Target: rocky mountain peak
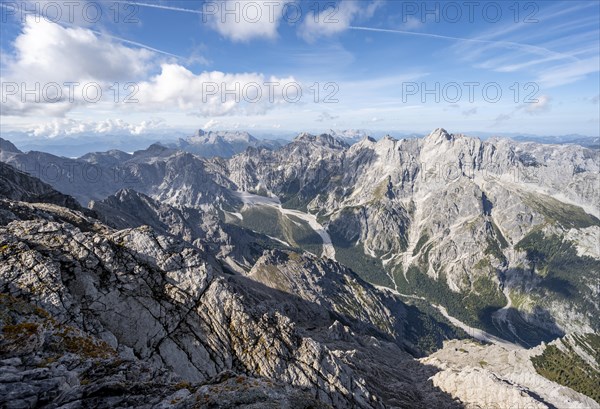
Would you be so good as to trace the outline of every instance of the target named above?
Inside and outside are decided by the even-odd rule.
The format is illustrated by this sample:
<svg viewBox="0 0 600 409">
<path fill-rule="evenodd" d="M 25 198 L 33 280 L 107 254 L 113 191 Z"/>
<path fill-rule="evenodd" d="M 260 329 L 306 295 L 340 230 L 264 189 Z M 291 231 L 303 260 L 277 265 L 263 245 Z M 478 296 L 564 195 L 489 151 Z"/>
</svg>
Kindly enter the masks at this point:
<svg viewBox="0 0 600 409">
<path fill-rule="evenodd" d="M 0 161 L 0 199 L 7 199 L 28 202 L 44 202 L 59 205 L 68 208 L 76 210 L 84 211 L 74 199 L 55 190 L 51 186 L 28 174 L 20 171 L 11 166 Z"/>
<path fill-rule="evenodd" d="M 217 157 L 228 158 L 241 153 L 247 149 L 262 146 L 270 148 L 276 148 L 282 145 L 281 141 L 264 139 L 260 140 L 256 138 L 246 131 L 210 131 L 198 130 L 195 134 L 186 138 L 179 138 L 177 142 L 168 144 L 168 147 L 192 153 L 197 156 L 206 157 Z"/>
<path fill-rule="evenodd" d="M 315 136 L 307 132 L 303 132 L 299 134 L 294 138 L 294 141 L 307 141 L 314 140 Z"/>
<path fill-rule="evenodd" d="M 185 139 L 185 142 L 193 144 L 213 144 L 221 142 L 248 143 L 248 144 L 257 142 L 259 141 L 246 131 L 208 131 L 198 130 L 194 135 Z"/>
<path fill-rule="evenodd" d="M 425 141 L 428 142 L 435 144 L 441 143 L 445 141 L 453 141 L 456 139 L 455 135 L 449 133 L 443 128 L 437 128 L 424 138 Z"/>
<path fill-rule="evenodd" d="M 305 143 L 309 143 L 316 144 L 336 149 L 345 149 L 350 146 L 345 142 L 328 134 L 313 135 L 305 132 L 298 135 L 294 140 L 294 142 Z"/>
<path fill-rule="evenodd" d="M 351 147 L 350 151 L 354 151 L 359 150 L 363 148 L 371 148 L 371 149 L 377 144 L 377 140 L 369 136 L 366 136 L 363 138 Z"/>
<path fill-rule="evenodd" d="M 167 152 L 173 151 L 169 148 L 157 142 L 149 146 L 147 149 L 143 150 L 136 151 L 134 152 L 134 156 L 160 156 Z"/>
<path fill-rule="evenodd" d="M 206 135 L 206 132 L 204 130 L 200 129 L 198 129 L 194 134 L 193 136 L 196 137 L 201 137 Z"/>
<path fill-rule="evenodd" d="M 16 146 L 9 141 L 2 138 L 0 138 L 0 151 L 8 152 L 13 153 L 22 153 Z"/>
<path fill-rule="evenodd" d="M 385 135 L 385 136 L 378 141 L 377 140 L 377 145 L 382 146 L 394 145 L 398 140 L 389 135 Z"/>
<path fill-rule="evenodd" d="M 138 198 L 141 194 L 132 189 L 126 188 L 125 189 L 121 189 L 115 193 L 114 197 L 120 201 L 123 202 L 128 200 L 129 199 L 134 198 Z"/>
<path fill-rule="evenodd" d="M 344 130 L 337 130 L 331 129 L 326 133 L 342 141 L 351 145 L 358 142 L 368 136 L 367 132 L 363 130 L 350 129 Z"/>
</svg>

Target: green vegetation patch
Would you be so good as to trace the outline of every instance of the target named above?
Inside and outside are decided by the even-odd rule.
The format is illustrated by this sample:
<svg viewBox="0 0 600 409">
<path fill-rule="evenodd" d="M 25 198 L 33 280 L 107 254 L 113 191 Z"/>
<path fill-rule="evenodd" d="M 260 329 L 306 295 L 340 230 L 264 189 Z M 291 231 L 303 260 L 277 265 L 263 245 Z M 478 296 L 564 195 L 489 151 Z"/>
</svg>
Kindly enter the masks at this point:
<svg viewBox="0 0 600 409">
<path fill-rule="evenodd" d="M 403 299 L 407 303 L 406 310 L 407 308 L 405 338 L 418 348 L 420 352 L 426 356 L 442 348 L 444 340 L 453 339 L 463 339 L 469 337 L 461 328 L 456 328 L 434 308 L 428 303 L 423 300 L 417 300 L 410 298 Z"/>
<path fill-rule="evenodd" d="M 429 241 L 429 237 L 426 233 L 422 233 L 421 237 L 419 239 L 416 244 L 412 254 L 414 256 L 416 256 L 424 245 Z"/>
<path fill-rule="evenodd" d="M 526 252 L 526 256 L 532 266 L 541 278 L 541 287 L 545 290 L 545 295 L 550 295 L 563 300 L 567 300 L 582 311 L 588 313 L 596 308 L 590 301 L 595 298 L 590 285 L 597 281 L 600 268 L 600 262 L 590 257 L 578 255 L 574 245 L 557 235 L 545 236 L 541 231 L 534 231 L 521 240 L 514 248 Z"/>
<path fill-rule="evenodd" d="M 539 194 L 533 195 L 529 194 L 524 197 L 524 202 L 541 214 L 545 216 L 547 222 L 554 224 L 556 223 L 566 228 L 584 228 L 592 226 L 600 226 L 600 220 L 594 216 L 587 213 L 580 207 L 564 203 L 549 196 Z"/>
<path fill-rule="evenodd" d="M 86 358 L 107 358 L 115 356 L 115 351 L 103 341 L 87 336 L 80 331 L 70 326 L 61 324 L 54 320 L 47 311 L 21 299 L 4 294 L 0 294 L 0 351 L 12 351 L 16 356 L 37 345 L 36 343 L 42 341 L 41 351 L 47 355 L 44 362 L 50 364 L 66 352 L 73 353 Z M 41 337 L 41 333 L 45 334 Z"/>
<path fill-rule="evenodd" d="M 364 246 L 360 243 L 352 247 L 340 246 L 336 244 L 336 240 L 332 238 L 336 254 L 337 261 L 352 269 L 355 272 L 364 280 L 373 284 L 394 288 L 393 282 L 388 275 L 380 259 L 372 257 L 364 253 Z"/>
<path fill-rule="evenodd" d="M 313 230 L 307 222 L 295 216 L 287 216 L 283 214 L 277 209 L 270 206 L 254 206 L 242 211 L 243 221 L 238 219 L 232 220 L 232 223 L 259 233 L 274 237 L 284 241 L 295 247 L 311 252 L 319 256 L 322 254 L 323 244 L 322 238 Z"/>
<path fill-rule="evenodd" d="M 453 291 L 447 286 L 445 275 L 441 274 L 436 280 L 428 276 L 418 267 L 413 265 L 409 267 L 406 275 L 407 279 L 402 278 L 396 281 L 401 293 L 414 294 L 424 297 L 432 303 L 444 306 L 450 315 L 455 317 L 471 326 L 482 328 L 494 332 L 494 327 L 491 316 L 493 312 L 505 306 L 507 302 L 506 298 L 492 278 L 488 276 L 478 276 L 472 284 L 471 291 L 459 293 Z"/>
<path fill-rule="evenodd" d="M 549 345 L 541 355 L 531 358 L 531 360 L 537 372 L 548 379 L 568 387 L 589 397 L 600 403 L 600 372 L 596 370 L 587 363 L 580 357 L 568 346 L 569 352 L 564 352 L 553 345 Z M 591 344 L 600 346 L 600 336 L 588 334 Z"/>
</svg>

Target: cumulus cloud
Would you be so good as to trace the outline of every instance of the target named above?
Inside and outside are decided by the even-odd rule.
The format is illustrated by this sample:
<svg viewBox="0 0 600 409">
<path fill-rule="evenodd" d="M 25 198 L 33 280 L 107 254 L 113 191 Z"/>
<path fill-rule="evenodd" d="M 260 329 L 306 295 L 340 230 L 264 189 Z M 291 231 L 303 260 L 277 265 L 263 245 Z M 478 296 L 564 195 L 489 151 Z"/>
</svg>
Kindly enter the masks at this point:
<svg viewBox="0 0 600 409">
<path fill-rule="evenodd" d="M 211 119 L 204 124 L 201 129 L 207 130 L 213 128 L 221 123 L 220 122 L 220 121 L 213 119 Z"/>
<path fill-rule="evenodd" d="M 360 19 L 365 20 L 371 18 L 375 12 L 384 2 L 378 0 L 371 2 L 367 2 L 356 0 L 342 0 L 333 7 L 326 7 L 316 14 L 314 11 L 306 16 L 300 26 L 299 31 L 300 36 L 309 42 L 313 42 L 320 37 L 326 37 L 335 35 L 348 29 L 353 21 Z"/>
<path fill-rule="evenodd" d="M 139 135 L 162 129 L 165 125 L 165 121 L 161 118 L 146 120 L 136 124 L 129 123 L 121 119 L 109 119 L 102 121 L 87 121 L 64 118 L 65 119 L 56 119 L 49 122 L 37 125 L 26 132 L 34 136 L 52 138 L 68 136 L 73 136 L 86 134 L 101 135 Z"/>
<path fill-rule="evenodd" d="M 320 113 L 316 120 L 316 122 L 326 122 L 334 120 L 338 118 L 339 118 L 339 116 L 335 116 L 326 111 L 322 111 L 324 112 Z"/>
<path fill-rule="evenodd" d="M 230 0 L 223 0 L 219 1 L 212 1 L 204 6 L 204 19 L 218 32 L 225 37 L 236 42 L 244 42 L 259 38 L 275 39 L 278 34 L 278 28 L 284 13 L 284 6 L 290 2 L 282 1 L 268 1 L 256 0 L 252 1 Z"/>
<path fill-rule="evenodd" d="M 38 19 L 30 15 L 25 18 L 22 31 L 14 42 L 14 55 L 4 56 L 2 75 L 2 107 L 3 115 L 35 115 L 46 114 L 56 116 L 63 115 L 75 106 L 84 102 L 89 95 L 91 101 L 96 99 L 95 91 L 99 88 L 105 91 L 115 82 L 132 81 L 147 74 L 157 54 L 145 49 L 127 47 L 119 43 L 101 38 L 89 30 L 82 28 L 67 28 L 43 19 Z"/>
<path fill-rule="evenodd" d="M 547 95 L 543 95 L 536 99 L 537 101 L 529 104 L 525 104 L 521 106 L 526 112 L 533 115 L 549 111 L 551 107 L 551 97 Z"/>
<path fill-rule="evenodd" d="M 36 22 L 34 16 L 28 16 L 25 21 L 22 32 L 16 39 L 14 43 L 16 57 L 7 61 L 8 65 L 4 71 L 11 76 L 21 76 L 27 78 L 34 78 L 39 81 L 53 81 L 58 82 L 87 80 L 108 81 L 119 81 L 138 78 L 147 73 L 149 64 L 156 55 L 148 50 L 131 48 L 112 41 L 107 41 L 94 34 L 90 30 L 82 28 L 68 28 L 42 19 Z"/>
<path fill-rule="evenodd" d="M 141 107 L 145 109 L 160 108 L 170 108 L 184 110 L 203 116 L 219 116 L 235 114 L 262 114 L 272 107 L 294 100 L 301 91 L 301 85 L 291 77 L 286 78 L 268 77 L 259 73 L 239 73 L 234 74 L 215 71 L 209 71 L 196 74 L 177 64 L 162 64 L 161 73 L 144 82 L 140 83 L 138 98 Z"/>
<path fill-rule="evenodd" d="M 157 53 L 144 49 L 128 46 L 84 28 L 68 28 L 43 19 L 37 21 L 29 15 L 24 22 L 22 31 L 14 43 L 14 55 L 3 56 L 2 85 L 2 115 L 63 117 L 69 112 L 80 107 L 129 111 L 155 112 L 181 110 L 201 116 L 246 115 L 264 114 L 268 109 L 287 102 L 295 102 L 296 96 L 302 93 L 301 85 L 292 78 L 280 78 L 259 73 L 227 73 L 216 71 L 205 71 L 197 74 L 177 63 L 160 57 Z"/>
</svg>

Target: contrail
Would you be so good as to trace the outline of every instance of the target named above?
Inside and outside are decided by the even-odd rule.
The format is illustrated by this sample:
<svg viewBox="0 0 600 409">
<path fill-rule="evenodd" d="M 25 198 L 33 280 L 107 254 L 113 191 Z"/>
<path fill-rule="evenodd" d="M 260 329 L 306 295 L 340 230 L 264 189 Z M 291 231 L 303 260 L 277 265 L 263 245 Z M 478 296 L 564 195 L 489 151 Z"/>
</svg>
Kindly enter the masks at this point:
<svg viewBox="0 0 600 409">
<path fill-rule="evenodd" d="M 391 29 L 374 28 L 358 26 L 349 26 L 348 28 L 353 30 L 364 31 L 378 32 L 409 35 L 457 41 L 474 42 L 478 43 L 498 45 L 510 48 L 517 48 L 532 53 L 564 59 L 569 59 L 575 61 L 580 61 L 577 58 L 570 55 L 557 52 L 542 47 L 514 42 L 494 40 L 485 40 L 450 36 L 434 34 Z"/>
<path fill-rule="evenodd" d="M 116 3 L 139 6 L 159 9 L 175 11 L 191 13 L 196 14 L 203 14 L 203 12 L 199 10 L 190 9 L 177 7 L 167 6 L 156 4 L 145 3 L 129 1 L 119 0 L 114 0 L 111 2 Z"/>
<path fill-rule="evenodd" d="M 152 51 L 158 53 L 169 56 L 179 59 L 184 59 L 184 58 L 175 54 L 170 53 L 141 43 L 116 36 L 91 29 L 87 28 L 86 29 L 98 35 L 110 38 L 119 41 L 123 43 L 129 44 Z M 80 28 L 82 27 L 70 25 L 71 27 Z"/>
</svg>

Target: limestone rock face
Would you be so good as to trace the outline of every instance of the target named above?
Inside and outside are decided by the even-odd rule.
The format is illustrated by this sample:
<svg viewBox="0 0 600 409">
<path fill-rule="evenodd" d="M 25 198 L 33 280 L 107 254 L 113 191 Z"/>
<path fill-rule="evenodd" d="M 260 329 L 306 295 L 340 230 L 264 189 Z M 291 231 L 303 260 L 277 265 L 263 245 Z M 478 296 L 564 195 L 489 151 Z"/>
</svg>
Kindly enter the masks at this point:
<svg viewBox="0 0 600 409">
<path fill-rule="evenodd" d="M 279 251 L 270 251 L 258 260 L 249 273 L 248 277 L 269 287 L 292 294 L 353 321 L 358 325 L 365 325 L 365 330 L 378 331 L 401 344 L 405 337 L 404 330 L 404 324 L 407 313 L 403 305 L 392 297 L 387 297 L 382 293 L 361 280 L 352 272 L 338 263 L 328 259 L 317 259 L 313 256 Z"/>
<path fill-rule="evenodd" d="M 529 350 L 498 345 L 483 345 L 468 341 L 453 340 L 445 343 L 444 348 L 420 361 L 437 367 L 443 370 L 434 375 L 432 379 L 434 384 L 443 390 L 458 398 L 468 406 L 473 408 L 490 407 L 505 409 L 517 407 L 546 408 L 600 408 L 599 404 L 588 397 L 547 379 L 537 373 L 530 358 L 543 352 L 545 345 Z"/>
<path fill-rule="evenodd" d="M 29 176 L 28 174 L 21 172 L 0 161 L 0 198 L 29 202 L 45 202 L 57 204 L 65 207 L 77 210 L 84 211 L 82 207 L 71 197 L 60 193 L 55 190 L 49 185 Z"/>
<path fill-rule="evenodd" d="M 423 139 L 396 140 L 387 136 L 377 141 L 367 137 L 350 147 L 337 145 L 324 136 L 302 135 L 289 145 L 277 151 L 251 150 L 232 158 L 228 164 L 228 178 L 241 189 L 257 192 L 261 189 L 280 198 L 284 205 L 306 210 L 316 215 L 331 235 L 338 255 L 352 250 L 352 258 L 339 259 L 377 284 L 387 286 L 406 294 L 416 294 L 452 309 L 452 303 L 466 305 L 458 301 L 470 295 L 478 304 L 495 306 L 487 310 L 472 308 L 470 322 L 528 346 L 573 331 L 598 331 L 599 297 L 594 274 L 598 267 L 597 249 L 600 208 L 600 157 L 598 151 L 574 145 L 545 145 L 533 143 L 519 143 L 504 139 L 481 140 L 437 129 Z M 557 259 L 570 259 L 569 264 L 582 266 L 572 273 Z M 534 253 L 535 248 L 547 248 L 540 261 Z M 490 290 L 484 296 L 482 286 Z M 426 284 L 414 287 L 415 282 Z"/>
<path fill-rule="evenodd" d="M 219 408 L 259 406 L 263 407 L 302 408 L 308 407 L 321 408 L 330 407 L 317 400 L 308 392 L 281 382 L 250 377 L 226 371 L 202 383 L 185 382 L 181 377 L 163 368 L 156 368 L 133 356 L 120 356 L 110 345 L 76 328 L 55 320 L 48 312 L 27 302 L 2 294 L 0 298 L 0 312 L 2 316 L 2 324 L 0 372 L 0 401 L 5 408 L 50 406 L 87 407 L 107 408 L 112 407 L 175 408 L 193 408 L 199 404 Z"/>
<path fill-rule="evenodd" d="M 166 235 L 172 235 L 198 247 L 203 248 L 215 255 L 234 271 L 247 271 L 262 254 L 265 246 L 277 246 L 277 243 L 268 237 L 230 224 L 223 223 L 215 212 L 207 211 L 192 207 L 172 205 L 164 203 L 131 189 L 123 189 L 101 201 L 92 201 L 89 206 L 103 222 L 117 229 L 133 228 L 146 225 L 152 227 L 155 232 Z"/>
</svg>

